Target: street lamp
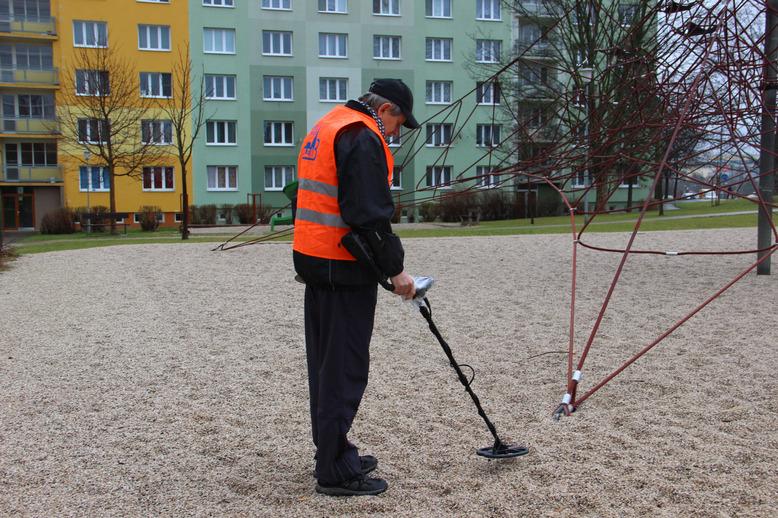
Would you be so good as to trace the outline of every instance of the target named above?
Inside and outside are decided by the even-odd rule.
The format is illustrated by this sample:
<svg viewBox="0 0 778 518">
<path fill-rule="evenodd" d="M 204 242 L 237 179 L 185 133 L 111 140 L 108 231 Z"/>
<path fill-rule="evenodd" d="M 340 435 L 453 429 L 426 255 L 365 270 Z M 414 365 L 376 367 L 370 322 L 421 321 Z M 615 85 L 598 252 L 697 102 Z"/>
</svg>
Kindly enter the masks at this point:
<svg viewBox="0 0 778 518">
<path fill-rule="evenodd" d="M 87 149 L 83 151 L 83 156 L 85 164 L 87 176 L 86 188 L 87 190 L 87 234 L 91 233 L 91 211 L 90 202 L 91 180 L 92 182 L 91 172 L 89 168 L 89 162 L 91 158 L 91 152 Z"/>
</svg>

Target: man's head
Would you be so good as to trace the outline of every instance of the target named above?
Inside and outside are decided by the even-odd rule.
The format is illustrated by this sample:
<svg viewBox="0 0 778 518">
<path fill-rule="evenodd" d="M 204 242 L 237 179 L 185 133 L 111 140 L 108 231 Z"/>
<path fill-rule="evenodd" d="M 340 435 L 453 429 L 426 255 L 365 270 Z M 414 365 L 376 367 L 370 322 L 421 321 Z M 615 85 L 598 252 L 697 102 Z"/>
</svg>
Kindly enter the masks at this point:
<svg viewBox="0 0 778 518">
<path fill-rule="evenodd" d="M 413 96 L 409 88 L 400 79 L 376 79 L 371 85 L 368 92 L 359 99 L 373 108 L 384 124 L 386 135 L 393 135 L 398 134 L 401 125 L 411 129 L 417 129 L 419 125 L 412 113 L 413 105 Z"/>
</svg>

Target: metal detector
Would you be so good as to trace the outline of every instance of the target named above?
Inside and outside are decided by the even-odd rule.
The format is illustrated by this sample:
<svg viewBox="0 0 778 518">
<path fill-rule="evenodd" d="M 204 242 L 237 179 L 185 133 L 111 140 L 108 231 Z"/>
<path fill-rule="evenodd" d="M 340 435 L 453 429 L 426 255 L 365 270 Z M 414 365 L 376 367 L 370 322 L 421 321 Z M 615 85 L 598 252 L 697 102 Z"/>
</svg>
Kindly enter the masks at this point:
<svg viewBox="0 0 778 518">
<path fill-rule="evenodd" d="M 523 446 L 505 444 L 498 435 L 494 425 L 487 416 L 483 409 L 479 399 L 471 387 L 474 375 L 469 381 L 454 357 L 451 349 L 433 322 L 431 306 L 426 295 L 427 291 L 432 287 L 434 280 L 429 277 L 414 277 L 416 295 L 411 302 L 418 307 L 420 312 L 427 322 L 432 333 L 437 338 L 458 378 L 470 396 L 477 409 L 478 413 L 486 424 L 494 439 L 494 445 L 476 450 L 477 455 L 491 459 L 500 459 L 511 458 L 525 455 L 530 451 Z M 351 232 L 343 237 L 341 242 L 348 251 L 361 263 L 369 267 L 375 274 L 380 285 L 388 291 L 394 291 L 394 287 L 376 264 L 369 246 L 361 236 Z"/>
</svg>

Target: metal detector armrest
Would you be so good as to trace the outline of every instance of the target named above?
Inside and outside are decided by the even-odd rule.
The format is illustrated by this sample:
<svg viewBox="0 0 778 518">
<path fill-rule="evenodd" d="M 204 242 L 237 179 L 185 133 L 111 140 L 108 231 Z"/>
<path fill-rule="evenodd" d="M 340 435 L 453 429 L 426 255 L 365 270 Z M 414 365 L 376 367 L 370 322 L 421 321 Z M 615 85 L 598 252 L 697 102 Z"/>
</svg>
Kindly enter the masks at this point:
<svg viewBox="0 0 778 518">
<path fill-rule="evenodd" d="M 367 242 L 360 236 L 354 232 L 350 232 L 342 237 L 341 242 L 346 249 L 352 254 L 359 263 L 365 265 L 375 274 L 377 282 L 385 289 L 389 291 L 394 291 L 394 286 L 389 282 L 388 278 L 380 269 L 377 265 Z"/>
</svg>

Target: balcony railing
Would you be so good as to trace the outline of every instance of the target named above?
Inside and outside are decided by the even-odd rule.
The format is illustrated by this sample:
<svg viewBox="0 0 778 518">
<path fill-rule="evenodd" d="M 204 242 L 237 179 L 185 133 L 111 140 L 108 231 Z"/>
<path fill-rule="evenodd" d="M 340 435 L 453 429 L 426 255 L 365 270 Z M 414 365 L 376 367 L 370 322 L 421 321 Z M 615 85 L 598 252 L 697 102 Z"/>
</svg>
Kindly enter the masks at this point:
<svg viewBox="0 0 778 518">
<path fill-rule="evenodd" d="M 558 50 L 548 43 L 528 41 L 521 41 L 521 40 L 516 43 L 516 50 L 518 55 L 525 58 L 533 58 L 556 59 L 558 56 Z"/>
<path fill-rule="evenodd" d="M 0 32 L 18 32 L 35 34 L 56 35 L 56 21 L 54 17 L 18 17 L 5 15 L 0 18 Z"/>
<path fill-rule="evenodd" d="M 538 83 L 531 83 L 527 84 L 523 84 L 518 86 L 518 96 L 525 99 L 546 100 L 556 99 L 557 95 L 549 86 Z"/>
<path fill-rule="evenodd" d="M 518 0 L 517 3 L 516 9 L 519 16 L 532 17 L 559 17 L 559 7 L 554 5 L 547 5 L 540 2 Z"/>
<path fill-rule="evenodd" d="M 59 124 L 57 120 L 53 119 L 21 118 L 3 118 L 2 125 L 0 132 L 5 133 L 32 134 L 59 134 Z"/>
<path fill-rule="evenodd" d="M 0 70 L 0 83 L 25 83 L 42 84 L 59 85 L 58 68 L 45 69 L 4 68 Z"/>
<path fill-rule="evenodd" d="M 4 173 L 3 180 L 7 182 L 35 182 L 58 183 L 63 181 L 62 167 L 60 165 L 50 166 L 21 166 L 5 164 L 3 169 Z"/>
</svg>

